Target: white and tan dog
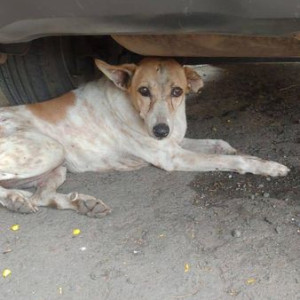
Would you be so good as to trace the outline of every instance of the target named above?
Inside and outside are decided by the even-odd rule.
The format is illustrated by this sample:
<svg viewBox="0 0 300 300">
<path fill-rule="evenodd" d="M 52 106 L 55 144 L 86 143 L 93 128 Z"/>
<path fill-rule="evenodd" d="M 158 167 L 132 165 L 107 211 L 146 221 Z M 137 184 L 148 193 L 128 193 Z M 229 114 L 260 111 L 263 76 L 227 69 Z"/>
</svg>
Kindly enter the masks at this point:
<svg viewBox="0 0 300 300">
<path fill-rule="evenodd" d="M 0 203 L 11 210 L 26 213 L 37 211 L 37 206 L 48 206 L 60 209 L 72 209 L 92 217 L 99 217 L 110 212 L 110 208 L 100 200 L 93 197 L 75 192 L 68 194 L 57 193 L 56 189 L 66 180 L 66 170 L 74 172 L 117 170 L 132 170 L 150 164 L 168 171 L 232 171 L 242 173 L 246 172 L 271 176 L 284 176 L 289 172 L 288 168 L 275 162 L 265 161 L 255 157 L 233 155 L 237 151 L 223 140 L 195 140 L 183 138 L 186 132 L 185 95 L 188 91 L 198 92 L 203 85 L 201 77 L 189 67 L 183 67 L 173 60 L 153 59 L 144 59 L 139 65 L 129 64 L 112 66 L 96 59 L 96 65 L 106 76 L 98 81 L 87 84 L 58 98 L 41 103 L 0 109 Z M 21 188 L 37 187 L 33 194 Z"/>
</svg>

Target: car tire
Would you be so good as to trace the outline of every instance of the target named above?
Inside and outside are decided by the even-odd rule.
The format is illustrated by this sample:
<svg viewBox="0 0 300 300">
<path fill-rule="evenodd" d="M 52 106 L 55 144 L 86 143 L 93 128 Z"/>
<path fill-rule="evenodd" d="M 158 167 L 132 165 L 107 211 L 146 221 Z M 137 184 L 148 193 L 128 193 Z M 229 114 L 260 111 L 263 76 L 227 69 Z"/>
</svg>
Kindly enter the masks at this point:
<svg viewBox="0 0 300 300">
<path fill-rule="evenodd" d="M 81 74 L 77 72 L 78 62 L 73 50 L 72 38 L 53 37 L 35 40 L 32 42 L 28 51 L 25 55 L 8 55 L 7 61 L 0 66 L 0 97 L 9 104 L 14 105 L 31 103 L 35 103 L 56 97 L 75 88 L 78 84 L 78 79 Z M 88 64 L 87 71 L 91 68 L 91 62 L 89 58 L 84 58 L 84 64 Z"/>
</svg>

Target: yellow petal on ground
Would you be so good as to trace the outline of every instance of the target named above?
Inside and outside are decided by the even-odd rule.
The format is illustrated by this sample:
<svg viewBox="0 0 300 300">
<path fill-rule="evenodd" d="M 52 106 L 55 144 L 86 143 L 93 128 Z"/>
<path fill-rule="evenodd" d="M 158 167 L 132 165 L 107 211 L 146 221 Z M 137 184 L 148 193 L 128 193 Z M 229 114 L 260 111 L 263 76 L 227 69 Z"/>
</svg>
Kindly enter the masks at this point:
<svg viewBox="0 0 300 300">
<path fill-rule="evenodd" d="M 20 225 L 19 224 L 15 224 L 13 225 L 9 228 L 13 231 L 18 231 L 20 229 Z"/>
<path fill-rule="evenodd" d="M 246 284 L 249 285 L 255 284 L 257 280 L 254 278 L 250 278 L 246 280 Z"/>
<path fill-rule="evenodd" d="M 77 228 L 75 229 L 73 229 L 73 236 L 76 236 L 80 234 L 81 232 L 81 230 Z"/>
<path fill-rule="evenodd" d="M 7 269 L 4 269 L 2 273 L 2 276 L 5 278 L 11 275 L 12 271 L 11 273 L 11 270 Z"/>
<path fill-rule="evenodd" d="M 184 267 L 184 272 L 189 272 L 190 268 L 190 266 L 187 262 Z"/>
</svg>

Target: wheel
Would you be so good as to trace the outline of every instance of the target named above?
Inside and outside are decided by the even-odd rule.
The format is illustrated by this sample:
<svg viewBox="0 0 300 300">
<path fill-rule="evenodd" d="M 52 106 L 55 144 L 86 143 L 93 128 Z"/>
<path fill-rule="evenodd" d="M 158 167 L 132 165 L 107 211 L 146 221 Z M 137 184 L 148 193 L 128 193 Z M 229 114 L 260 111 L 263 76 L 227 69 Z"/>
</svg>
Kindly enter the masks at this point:
<svg viewBox="0 0 300 300">
<path fill-rule="evenodd" d="M 87 73 L 91 74 L 94 68 L 93 63 L 91 58 L 77 56 L 76 49 L 73 38 L 54 37 L 35 40 L 32 42 L 28 52 L 24 55 L 9 55 L 5 63 L 0 65 L 0 99 L 9 104 L 13 105 L 39 102 L 56 97 L 78 86 Z"/>
</svg>

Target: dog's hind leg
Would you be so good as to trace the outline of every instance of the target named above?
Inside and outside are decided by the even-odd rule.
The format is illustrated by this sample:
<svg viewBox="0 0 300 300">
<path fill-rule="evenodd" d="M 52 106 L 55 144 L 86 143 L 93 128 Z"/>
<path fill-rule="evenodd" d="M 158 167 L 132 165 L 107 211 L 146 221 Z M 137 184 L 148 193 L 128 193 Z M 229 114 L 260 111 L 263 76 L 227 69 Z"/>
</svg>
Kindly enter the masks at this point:
<svg viewBox="0 0 300 300">
<path fill-rule="evenodd" d="M 36 192 L 32 197 L 32 202 L 36 203 L 38 207 L 39 206 L 48 206 L 53 208 L 62 209 L 69 209 L 74 210 L 81 214 L 84 214 L 90 217 L 101 217 L 109 213 L 110 213 L 111 209 L 102 201 L 91 196 L 80 194 L 75 192 L 67 194 L 57 193 L 56 190 L 66 179 L 66 168 L 62 166 L 59 166 L 38 183 Z"/>
<path fill-rule="evenodd" d="M 33 187 L 50 172 L 64 162 L 64 150 L 61 144 L 46 136 L 35 132 L 18 131 L 11 135 L 0 137 L 0 204 L 10 210 L 24 213 L 28 213 L 37 211 L 37 205 L 32 199 L 32 193 L 21 189 L 22 188 Z"/>
<path fill-rule="evenodd" d="M 0 204 L 5 207 L 13 211 L 24 213 L 36 212 L 39 206 L 51 206 L 60 209 L 71 209 L 83 214 L 93 217 L 99 217 L 105 215 L 110 212 L 110 208 L 100 200 L 87 195 L 76 193 L 65 194 L 57 193 L 56 190 L 65 180 L 66 176 L 66 168 L 62 166 L 64 159 L 64 150 L 61 144 L 51 138 L 38 133 L 30 132 L 20 132 L 13 135 L 0 138 Z M 36 192 L 32 193 L 21 189 L 22 188 L 36 187 Z"/>
<path fill-rule="evenodd" d="M 27 191 L 15 189 L 6 189 L 0 186 L 0 203 L 4 206 L 13 211 L 23 213 L 27 213 L 36 212 L 37 208 L 30 200 L 31 195 L 32 197 L 32 193 Z"/>
</svg>

